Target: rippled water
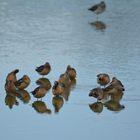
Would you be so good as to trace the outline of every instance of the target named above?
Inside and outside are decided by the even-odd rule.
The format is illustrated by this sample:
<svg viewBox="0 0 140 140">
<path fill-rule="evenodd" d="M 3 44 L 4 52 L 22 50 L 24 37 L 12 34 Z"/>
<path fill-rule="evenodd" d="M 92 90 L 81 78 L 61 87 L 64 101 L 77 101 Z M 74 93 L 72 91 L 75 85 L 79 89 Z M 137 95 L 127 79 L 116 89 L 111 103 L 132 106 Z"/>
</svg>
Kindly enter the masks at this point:
<svg viewBox="0 0 140 140">
<path fill-rule="evenodd" d="M 140 112 L 138 106 L 140 105 L 139 84 L 140 75 L 139 77 L 140 68 L 139 64 L 140 56 L 140 38 L 139 40 L 140 22 L 139 16 L 140 10 L 140 0 L 116 0 L 106 0 L 107 8 L 106 12 L 99 16 L 99 22 L 96 22 L 96 15 L 87 10 L 90 6 L 100 1 L 81 0 L 77 1 L 73 0 L 23 0 L 0 0 L 0 73 L 1 81 L 0 86 L 1 90 L 0 99 L 0 105 L 1 109 L 0 114 L 1 118 L 0 123 L 1 138 L 5 140 L 10 139 L 19 139 L 23 140 L 28 139 L 47 139 L 51 140 L 58 139 L 79 139 L 83 140 L 88 139 L 120 139 L 125 140 L 138 139 L 140 136 L 140 121 L 139 116 Z M 51 73 L 47 77 L 53 85 L 53 81 L 58 80 L 60 74 L 64 72 L 68 64 L 74 67 L 77 71 L 77 79 L 75 87 L 70 92 L 69 97 L 59 99 L 62 105 L 62 106 L 57 114 L 52 103 L 53 97 L 51 89 L 42 100 L 41 104 L 46 104 L 51 111 L 51 114 L 45 114 L 39 113 L 31 106 L 36 100 L 30 93 L 33 89 L 37 87 L 35 81 L 41 77 L 35 72 L 35 67 L 45 63 L 46 61 L 50 62 L 52 69 Z M 122 81 L 125 86 L 124 96 L 120 102 L 125 108 L 119 111 L 112 111 L 107 107 L 100 105 L 102 109 L 99 114 L 95 112 L 88 106 L 96 102 L 96 100 L 88 96 L 90 90 L 95 87 L 98 86 L 96 82 L 96 75 L 101 72 L 108 73 L 111 78 L 115 76 Z M 31 84 L 27 89 L 29 96 L 26 102 L 17 98 L 18 105 L 14 105 L 11 110 L 5 103 L 6 97 L 4 87 L 6 75 L 15 68 L 19 68 L 20 72 L 17 75 L 18 78 L 25 74 L 29 75 L 31 79 Z"/>
</svg>

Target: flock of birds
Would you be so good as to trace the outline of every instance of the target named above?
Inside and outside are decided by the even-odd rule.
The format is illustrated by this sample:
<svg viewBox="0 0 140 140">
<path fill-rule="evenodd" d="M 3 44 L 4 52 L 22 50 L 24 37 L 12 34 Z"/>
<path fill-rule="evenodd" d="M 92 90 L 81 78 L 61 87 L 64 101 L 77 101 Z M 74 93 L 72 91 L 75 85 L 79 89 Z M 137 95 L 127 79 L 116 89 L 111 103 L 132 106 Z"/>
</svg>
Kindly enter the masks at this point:
<svg viewBox="0 0 140 140">
<path fill-rule="evenodd" d="M 114 111 L 119 111 L 123 109 L 124 109 L 124 105 L 122 105 L 121 106 L 120 101 L 122 98 L 124 93 L 123 93 L 125 90 L 124 86 L 120 80 L 115 77 L 112 78 L 112 81 L 110 81 L 110 77 L 109 75 L 105 73 L 102 73 L 97 75 L 97 83 L 101 86 L 92 89 L 89 94 L 90 97 L 93 97 L 97 99 L 97 101 L 95 103 L 91 104 L 89 104 L 90 109 L 94 111 L 94 112 L 98 112 L 98 113 L 102 112 L 103 108 L 103 106 L 107 107 L 109 110 Z"/>
<path fill-rule="evenodd" d="M 61 107 L 62 107 L 63 103 L 62 95 L 66 100 L 68 100 L 68 96 L 72 87 L 76 84 L 76 76 L 77 74 L 75 69 L 69 65 L 67 66 L 66 71 L 62 74 L 60 76 L 58 80 L 54 82 L 53 86 L 52 86 L 50 80 L 44 77 L 50 73 L 51 69 L 51 65 L 47 61 L 45 64 L 40 66 L 35 69 L 37 73 L 43 76 L 43 77 L 37 80 L 36 83 L 39 86 L 31 92 L 33 96 L 34 97 L 38 99 L 31 105 L 39 112 L 45 112 L 50 113 L 51 111 L 46 107 L 44 102 L 42 102 L 42 99 L 52 87 L 52 91 L 52 92 L 54 96 L 52 101 L 55 108 L 55 112 L 58 112 Z M 95 88 L 90 91 L 89 96 L 96 98 L 97 98 L 97 102 L 93 103 L 88 106 L 95 112 L 101 112 L 103 108 L 103 106 L 105 106 L 113 110 L 117 110 L 125 108 L 124 107 L 124 106 L 119 104 L 119 102 L 123 95 L 123 92 L 125 89 L 123 85 L 120 80 L 119 80 L 115 77 L 114 76 L 110 82 L 110 78 L 109 75 L 105 73 L 102 73 L 97 75 L 97 82 L 100 86 Z M 17 80 L 16 74 L 19 72 L 19 69 L 15 69 L 8 74 L 6 78 L 5 89 L 7 95 L 5 99 L 6 104 L 11 108 L 12 108 L 13 104 L 19 105 L 16 99 L 17 96 L 25 102 L 27 102 L 30 100 L 30 96 L 26 90 L 25 89 L 30 85 L 31 81 L 29 76 L 27 75 L 23 75 L 23 77 Z M 97 21 L 98 19 L 98 15 L 102 13 L 106 10 L 106 5 L 104 1 L 102 1 L 99 3 L 94 5 L 87 10 L 89 10 L 93 12 L 97 15 Z M 39 99 L 41 99 L 41 101 L 38 100 Z"/>
<path fill-rule="evenodd" d="M 53 86 L 52 87 L 50 80 L 44 77 L 50 73 L 51 69 L 51 65 L 47 61 L 45 64 L 38 67 L 35 70 L 38 74 L 43 76 L 36 81 L 37 87 L 32 91 L 31 92 L 33 97 L 37 98 L 37 102 L 36 100 L 32 105 L 38 112 L 42 113 L 44 112 L 51 113 L 50 108 L 49 110 L 43 101 L 42 103 L 42 98 L 47 94 L 50 89 L 52 89 L 53 98 L 52 103 L 55 109 L 55 112 L 59 112 L 59 109 L 63 106 L 63 102 L 64 104 L 63 97 L 67 102 L 71 89 L 74 87 L 76 83 L 76 79 L 77 73 L 75 69 L 69 65 L 67 67 L 64 73 L 60 75 L 58 80 L 54 82 Z M 96 103 L 88 105 L 95 112 L 99 112 L 103 109 L 103 105 L 115 111 L 119 111 L 125 107 L 119 104 L 119 102 L 123 95 L 123 92 L 125 89 L 123 85 L 120 80 L 119 80 L 115 77 L 113 77 L 111 82 L 110 83 L 110 78 L 108 74 L 104 73 L 101 73 L 97 75 L 97 82 L 100 86 L 95 88 L 90 91 L 89 96 L 93 97 L 97 99 Z M 27 75 L 23 75 L 23 77 L 17 80 L 17 76 L 16 76 L 20 69 L 16 69 L 7 74 L 5 86 L 6 95 L 5 102 L 11 109 L 14 104 L 18 105 L 18 103 L 16 99 L 16 97 L 18 97 L 26 103 L 30 100 L 30 95 L 26 90 L 26 88 L 30 85 L 31 81 L 29 76 Z"/>
<path fill-rule="evenodd" d="M 53 104 L 55 108 L 55 112 L 58 112 L 61 107 L 62 107 L 63 101 L 62 96 L 67 102 L 71 89 L 73 89 L 76 83 L 76 76 L 77 74 L 75 69 L 69 65 L 67 67 L 64 73 L 60 75 L 59 79 L 54 82 L 53 87 L 50 81 L 45 76 L 49 74 L 51 70 L 51 66 L 48 61 L 46 63 L 36 68 L 35 70 L 38 74 L 42 76 L 42 77 L 37 80 L 36 83 L 39 86 L 32 91 L 31 92 L 33 97 L 37 98 L 37 102 L 36 100 L 32 105 L 34 108 L 40 112 L 45 112 L 43 111 L 50 112 L 42 101 L 42 98 L 47 94 L 50 89 L 52 89 L 52 94 L 54 95 L 53 100 Z M 17 79 L 17 74 L 19 71 L 19 69 L 15 69 L 9 73 L 8 74 L 6 78 L 5 87 L 6 95 L 5 102 L 11 109 L 15 103 L 16 106 L 18 103 L 16 99 L 16 97 L 20 98 L 25 103 L 27 103 L 30 99 L 30 95 L 26 90 L 26 88 L 30 85 L 31 81 L 29 76 L 27 75 L 23 75 L 23 77 L 19 79 Z M 39 105 L 39 109 L 38 107 Z"/>
</svg>

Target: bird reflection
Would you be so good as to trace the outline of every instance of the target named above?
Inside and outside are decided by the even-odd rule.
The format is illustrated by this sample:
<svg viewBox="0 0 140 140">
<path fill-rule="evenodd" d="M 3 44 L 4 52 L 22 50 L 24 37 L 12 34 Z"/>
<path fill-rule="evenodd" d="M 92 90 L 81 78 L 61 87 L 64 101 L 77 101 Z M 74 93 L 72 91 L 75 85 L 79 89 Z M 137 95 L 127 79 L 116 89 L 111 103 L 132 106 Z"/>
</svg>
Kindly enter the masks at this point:
<svg viewBox="0 0 140 140">
<path fill-rule="evenodd" d="M 56 112 L 57 114 L 62 107 L 64 103 L 64 101 L 62 97 L 60 96 L 54 96 L 52 100 L 52 103 L 54 107 L 55 110 L 55 114 Z"/>
<path fill-rule="evenodd" d="M 97 113 L 101 113 L 103 109 L 103 103 L 99 102 L 94 102 L 96 103 L 89 104 L 89 108 L 93 111 Z"/>
<path fill-rule="evenodd" d="M 26 104 L 27 102 L 28 104 L 31 98 L 30 93 L 29 95 L 28 91 L 24 90 L 17 90 L 18 96 L 19 99 L 23 101 L 23 103 L 25 103 Z"/>
<path fill-rule="evenodd" d="M 111 99 L 111 100 L 119 102 L 122 98 L 124 94 L 122 91 L 119 91 L 115 93 L 110 95 Z"/>
<path fill-rule="evenodd" d="M 51 86 L 51 81 L 50 83 L 49 79 L 42 77 L 44 78 L 40 78 L 36 81 L 36 85 L 37 84 L 45 88 L 46 90 L 50 90 Z"/>
<path fill-rule="evenodd" d="M 71 91 L 70 87 L 64 87 L 64 90 L 62 94 L 61 95 L 67 102 L 69 100 L 70 92 Z"/>
<path fill-rule="evenodd" d="M 32 103 L 32 107 L 36 110 L 36 112 L 40 113 L 44 113 L 51 114 L 51 110 L 49 109 L 48 108 L 46 104 L 44 103 L 46 102 L 40 101 L 35 101 Z"/>
<path fill-rule="evenodd" d="M 94 26 L 96 30 L 99 30 L 104 31 L 106 28 L 107 27 L 105 23 L 101 21 L 97 21 L 99 20 L 92 22 L 90 22 L 90 25 Z"/>
<path fill-rule="evenodd" d="M 120 104 L 120 102 L 112 100 L 109 101 L 104 104 L 105 108 L 106 106 L 108 110 L 109 109 L 111 111 L 120 111 L 125 108 L 125 106 Z"/>
<path fill-rule="evenodd" d="M 6 105 L 11 109 L 12 109 L 14 105 L 19 105 L 19 103 L 16 98 L 16 95 L 12 93 L 8 93 L 7 95 L 6 93 L 5 100 L 5 105 Z"/>
</svg>

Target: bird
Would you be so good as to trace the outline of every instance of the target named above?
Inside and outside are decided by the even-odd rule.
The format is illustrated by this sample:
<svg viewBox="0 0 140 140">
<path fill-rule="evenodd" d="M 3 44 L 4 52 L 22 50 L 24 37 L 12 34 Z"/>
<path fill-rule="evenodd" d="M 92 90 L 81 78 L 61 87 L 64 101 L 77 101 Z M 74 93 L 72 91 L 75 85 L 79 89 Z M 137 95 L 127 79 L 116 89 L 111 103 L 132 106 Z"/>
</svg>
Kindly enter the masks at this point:
<svg viewBox="0 0 140 140">
<path fill-rule="evenodd" d="M 111 83 L 109 84 L 123 91 L 125 91 L 125 88 L 121 81 L 119 80 L 115 77 L 113 77 Z"/>
<path fill-rule="evenodd" d="M 112 96 L 113 95 L 121 94 L 119 93 L 123 91 L 122 90 L 119 86 L 110 84 L 110 85 L 103 89 L 103 92 L 105 92 Z"/>
<path fill-rule="evenodd" d="M 103 91 L 100 87 L 98 88 L 98 87 L 91 90 L 90 91 L 89 95 L 91 98 L 91 96 L 96 98 L 100 100 L 103 98 Z"/>
<path fill-rule="evenodd" d="M 97 21 L 98 19 L 98 14 L 99 14 L 103 13 L 106 9 L 106 5 L 104 1 L 102 1 L 99 3 L 94 5 L 87 10 L 89 10 L 93 12 L 97 15 Z"/>
<path fill-rule="evenodd" d="M 28 91 L 24 90 L 17 90 L 18 95 L 16 96 L 25 104 L 29 103 L 29 102 L 31 98 L 31 97 Z"/>
<path fill-rule="evenodd" d="M 34 97 L 38 99 L 41 98 L 42 98 L 46 95 L 47 91 L 44 87 L 40 86 L 39 86 L 36 88 L 31 92 Z"/>
<path fill-rule="evenodd" d="M 13 81 L 15 83 L 17 80 L 16 75 L 19 71 L 19 69 L 16 69 L 14 70 L 8 74 L 6 78 L 6 82 L 9 81 Z"/>
<path fill-rule="evenodd" d="M 16 88 L 14 82 L 15 81 L 9 80 L 7 81 L 6 81 L 5 85 L 5 89 L 6 93 L 15 93 L 16 92 Z"/>
<path fill-rule="evenodd" d="M 104 91 L 102 88 L 98 87 L 93 89 L 92 89 L 89 94 L 90 97 L 94 97 L 98 99 L 97 100 L 107 99 L 108 98 L 108 94 L 105 92 Z"/>
<path fill-rule="evenodd" d="M 23 75 L 23 77 L 15 82 L 15 85 L 17 89 L 22 90 L 28 87 L 31 81 L 29 77 L 27 75 Z"/>
<path fill-rule="evenodd" d="M 49 74 L 51 70 L 51 66 L 50 66 L 49 62 L 44 63 L 46 64 L 40 66 L 35 69 L 39 74 L 44 76 L 45 75 Z"/>
<path fill-rule="evenodd" d="M 97 83 L 100 84 L 100 85 L 105 87 L 108 83 L 109 85 L 110 79 L 110 78 L 108 74 L 104 73 L 101 73 L 97 75 Z"/>
<path fill-rule="evenodd" d="M 41 86 L 45 88 L 46 90 L 50 90 L 51 86 L 52 86 L 50 80 L 46 78 L 42 77 L 43 78 L 39 78 L 36 82 L 36 84 Z"/>
<path fill-rule="evenodd" d="M 66 72 L 69 76 L 71 80 L 74 80 L 75 79 L 77 74 L 75 69 L 69 65 L 68 64 L 66 71 Z"/>
<path fill-rule="evenodd" d="M 71 83 L 70 77 L 69 77 L 68 73 L 63 73 L 65 74 L 61 74 L 58 81 L 59 83 L 63 83 L 66 87 L 69 87 Z"/>
<path fill-rule="evenodd" d="M 60 96 L 58 95 L 62 95 L 62 94 L 65 90 L 65 85 L 62 83 L 57 82 L 59 81 L 55 81 L 53 87 L 52 86 L 52 91 L 53 95 Z"/>
</svg>

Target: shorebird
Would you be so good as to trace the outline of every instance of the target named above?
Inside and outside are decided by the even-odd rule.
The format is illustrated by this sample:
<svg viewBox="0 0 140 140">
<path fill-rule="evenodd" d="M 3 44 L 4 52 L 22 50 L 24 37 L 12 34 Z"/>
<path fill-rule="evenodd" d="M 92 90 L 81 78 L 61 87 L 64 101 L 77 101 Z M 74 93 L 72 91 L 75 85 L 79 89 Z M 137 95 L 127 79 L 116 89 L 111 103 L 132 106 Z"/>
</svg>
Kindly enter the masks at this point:
<svg viewBox="0 0 140 140">
<path fill-rule="evenodd" d="M 111 82 L 110 85 L 111 85 L 122 91 L 125 91 L 125 88 L 121 81 L 119 80 L 115 77 L 113 77 Z"/>
<path fill-rule="evenodd" d="M 44 97 L 46 95 L 47 91 L 44 87 L 40 86 L 38 87 L 35 89 L 33 89 L 35 90 L 31 92 L 35 98 L 39 99 L 37 98 L 39 98 L 43 99 L 41 98 Z"/>
<path fill-rule="evenodd" d="M 106 91 L 105 92 L 104 88 L 97 87 L 97 88 L 92 89 L 89 94 L 90 98 L 91 97 L 97 98 L 97 101 L 103 100 L 101 101 L 107 101 L 109 98 L 110 94 Z"/>
<path fill-rule="evenodd" d="M 28 84 L 29 85 L 31 80 L 30 79 L 27 75 L 24 75 L 23 77 L 15 82 L 15 85 L 17 89 L 22 90 L 26 88 L 27 86 L 28 88 Z"/>
<path fill-rule="evenodd" d="M 8 74 L 6 78 L 6 82 L 9 81 L 13 81 L 15 83 L 17 80 L 16 75 L 19 71 L 19 69 L 16 69 L 14 70 Z"/>
<path fill-rule="evenodd" d="M 50 81 L 48 80 L 50 79 L 44 78 L 39 78 L 36 82 L 36 84 L 41 86 L 45 88 L 46 90 L 50 90 L 51 86 L 52 86 Z"/>
<path fill-rule="evenodd" d="M 93 5 L 91 8 L 87 9 L 93 12 L 97 15 L 97 21 L 98 19 L 98 14 L 100 14 L 104 12 L 106 8 L 106 5 L 104 1 L 101 1 L 100 3 Z"/>
<path fill-rule="evenodd" d="M 51 67 L 49 63 L 47 61 L 45 64 L 40 66 L 35 69 L 40 75 L 45 75 L 49 74 L 50 70 L 51 72 Z"/>
<path fill-rule="evenodd" d="M 58 95 L 62 95 L 62 93 L 63 93 L 65 89 L 65 85 L 62 83 L 57 82 L 59 81 L 55 81 L 53 87 L 52 86 L 52 91 L 53 95 L 60 96 Z"/>
<path fill-rule="evenodd" d="M 110 81 L 110 79 L 109 75 L 105 73 L 100 73 L 102 74 L 98 74 L 97 77 L 97 83 L 100 84 L 100 85 L 105 87 Z"/>
<path fill-rule="evenodd" d="M 66 72 L 69 76 L 71 80 L 74 80 L 76 77 L 76 70 L 69 65 L 68 64 L 66 71 Z"/>
<path fill-rule="evenodd" d="M 6 81 L 5 86 L 5 91 L 8 93 L 15 93 L 16 91 L 16 89 L 14 81 L 10 80 L 8 81 Z"/>
<path fill-rule="evenodd" d="M 71 82 L 70 78 L 68 74 L 69 73 L 63 73 L 65 74 L 61 74 L 58 81 L 59 83 L 63 83 L 66 87 L 70 86 Z"/>
</svg>

